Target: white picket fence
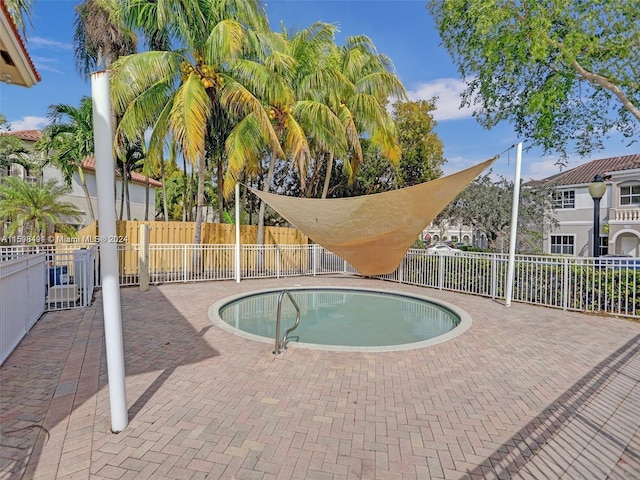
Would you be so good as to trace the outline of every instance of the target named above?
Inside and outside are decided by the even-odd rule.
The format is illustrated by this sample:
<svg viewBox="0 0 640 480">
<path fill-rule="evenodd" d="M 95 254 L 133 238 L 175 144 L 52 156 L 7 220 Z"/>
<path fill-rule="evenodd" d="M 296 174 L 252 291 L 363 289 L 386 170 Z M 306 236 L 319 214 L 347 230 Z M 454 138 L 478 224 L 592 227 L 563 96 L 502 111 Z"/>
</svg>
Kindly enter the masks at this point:
<svg viewBox="0 0 640 480">
<path fill-rule="evenodd" d="M 66 247 L 0 247 L 0 279 L 2 283 L 0 311 L 2 318 L 2 353 L 19 340 L 43 311 L 83 307 L 91 304 L 94 286 L 99 286 L 100 255 L 96 249 L 70 245 Z M 609 314 L 640 318 L 640 259 L 587 258 L 516 255 L 512 300 L 561 309 Z M 460 253 L 434 253 L 420 249 L 410 249 L 395 273 L 377 277 L 385 280 L 500 299 L 505 299 L 508 256 L 504 254 Z M 138 286 L 140 279 L 140 250 L 148 248 L 148 277 L 151 284 L 236 279 L 234 245 L 126 245 L 118 245 L 120 280 L 122 286 Z M 240 278 L 277 278 L 291 276 L 334 274 L 358 275 L 357 271 L 343 259 L 318 245 L 242 245 L 241 250 Z M 16 318 L 16 326 L 4 325 L 7 318 Z M 19 313 L 13 311 L 19 305 L 23 305 Z"/>
</svg>

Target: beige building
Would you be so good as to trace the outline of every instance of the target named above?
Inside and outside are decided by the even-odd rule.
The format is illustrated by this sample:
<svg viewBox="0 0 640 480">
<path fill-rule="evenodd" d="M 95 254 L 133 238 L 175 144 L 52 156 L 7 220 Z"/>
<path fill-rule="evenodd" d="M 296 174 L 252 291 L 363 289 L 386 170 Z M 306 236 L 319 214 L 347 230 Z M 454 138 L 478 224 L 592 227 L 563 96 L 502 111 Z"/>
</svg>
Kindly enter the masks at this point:
<svg viewBox="0 0 640 480">
<path fill-rule="evenodd" d="M 441 241 L 450 241 L 454 243 L 462 243 L 466 245 L 474 246 L 483 248 L 487 248 L 487 241 L 486 237 L 483 233 L 472 227 L 467 225 L 462 225 L 455 223 L 438 225 L 431 223 L 423 230 L 422 239 L 426 244 L 432 244 Z"/>
<path fill-rule="evenodd" d="M 600 202 L 598 233 L 600 240 L 600 255 L 610 254 L 640 257 L 640 154 L 636 154 L 595 160 L 536 182 L 529 183 L 551 182 L 556 188 L 555 199 L 555 214 L 559 224 L 544 241 L 544 251 L 548 253 L 581 256 L 593 256 L 594 239 L 594 201 L 589 192 L 589 186 L 597 174 L 604 178 L 607 188 Z"/>
<path fill-rule="evenodd" d="M 162 186 L 161 182 L 149 178 L 147 187 L 147 177 L 137 172 L 131 172 L 131 177 L 129 183 L 129 191 L 131 214 L 131 220 L 144 220 L 148 207 L 148 220 L 155 220 L 155 200 L 156 190 Z M 53 179 L 64 185 L 64 178 L 60 171 L 52 165 L 48 165 L 43 168 L 40 178 L 27 170 L 15 163 L 4 169 L 0 166 L 0 177 L 7 176 L 14 176 L 30 182 L 44 181 Z M 72 203 L 82 214 L 80 222 L 74 226 L 80 228 L 91 223 L 88 205 L 78 173 L 73 176 L 70 192 L 61 197 L 62 201 Z M 88 157 L 82 163 L 82 168 L 93 209 L 95 215 L 97 215 L 97 188 L 95 172 L 95 161 L 94 157 Z M 13 131 L 8 134 L 19 137 L 29 149 L 40 137 L 40 130 Z M 119 213 L 122 187 L 120 175 L 116 174 L 116 183 L 114 187 L 116 198 L 116 209 Z M 126 206 L 123 219 L 126 219 Z"/>
</svg>

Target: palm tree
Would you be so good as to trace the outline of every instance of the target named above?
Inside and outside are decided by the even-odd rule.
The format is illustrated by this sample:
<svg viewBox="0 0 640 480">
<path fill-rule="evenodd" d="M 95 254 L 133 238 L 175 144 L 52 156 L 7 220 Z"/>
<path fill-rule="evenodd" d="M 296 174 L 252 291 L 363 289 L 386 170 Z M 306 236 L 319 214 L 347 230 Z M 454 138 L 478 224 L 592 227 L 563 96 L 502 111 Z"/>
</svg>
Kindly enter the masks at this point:
<svg viewBox="0 0 640 480">
<path fill-rule="evenodd" d="M 335 26 L 321 22 L 317 23 L 297 33 L 289 40 L 286 30 L 280 35 L 284 40 L 263 61 L 269 75 L 266 86 L 261 92 L 261 99 L 268 107 L 268 113 L 285 155 L 296 167 L 303 189 L 306 181 L 306 171 L 311 155 L 310 141 L 328 148 L 346 144 L 341 121 L 325 103 L 314 98 L 313 91 L 331 85 L 336 79 L 319 73 L 320 67 L 318 61 L 333 45 Z M 240 151 L 241 155 L 234 155 L 241 163 L 229 162 L 225 192 L 229 195 L 243 168 L 247 168 L 249 172 L 257 170 L 266 146 L 260 140 L 260 136 L 245 134 L 257 130 L 255 117 L 247 116 L 229 137 L 227 143 L 229 151 Z M 258 219 L 258 244 L 264 243 L 264 220 L 266 204 L 261 200 Z M 270 190 L 277 155 L 272 154 L 269 159 L 268 171 L 263 186 L 264 191 Z M 253 138 L 254 142 L 247 142 L 246 137 Z"/>
<path fill-rule="evenodd" d="M 347 38 L 344 46 L 337 48 L 329 54 L 329 59 L 342 81 L 336 83 L 338 91 L 329 91 L 325 100 L 335 112 L 342 122 L 348 144 L 350 159 L 344 159 L 343 166 L 352 182 L 363 160 L 362 147 L 360 143 L 360 135 L 367 133 L 375 147 L 379 148 L 383 156 L 395 164 L 400 158 L 401 152 L 396 135 L 394 123 L 386 108 L 389 98 L 406 99 L 406 93 L 399 78 L 395 75 L 390 58 L 378 53 L 372 40 L 363 35 Z M 326 154 L 328 161 L 322 195 L 322 199 L 327 196 L 335 152 L 330 150 L 317 152 L 318 155 Z"/>
<path fill-rule="evenodd" d="M 94 139 L 92 109 L 92 100 L 88 97 L 82 97 L 79 108 L 66 104 L 49 105 L 48 115 L 53 122 L 43 130 L 43 135 L 36 148 L 49 152 L 53 152 L 49 161 L 59 168 L 67 185 L 71 186 L 74 174 L 78 175 L 85 197 L 91 221 L 95 220 L 94 211 L 82 167 L 82 160 L 94 154 Z"/>
<path fill-rule="evenodd" d="M 197 213 L 194 243 L 200 243 L 203 206 L 205 201 L 205 178 L 207 159 L 214 156 L 220 169 L 223 153 L 231 164 L 240 151 L 216 151 L 215 146 L 224 145 L 229 126 L 250 116 L 256 118 L 252 123 L 255 129 L 243 130 L 245 139 L 251 143 L 253 135 L 261 137 L 278 156 L 284 156 L 266 110 L 254 92 L 265 88 L 264 81 L 268 78 L 265 67 L 257 61 L 271 42 L 266 16 L 255 0 L 230 0 L 211 2 L 184 2 L 177 0 L 154 2 L 133 0 L 128 11 L 132 22 L 146 31 L 169 31 L 182 49 L 173 51 L 150 51 L 123 57 L 114 64 L 112 70 L 112 93 L 114 108 L 123 115 L 117 133 L 133 140 L 143 129 L 152 128 L 148 153 L 152 157 L 160 157 L 167 137 L 171 134 L 180 146 L 182 153 L 198 171 Z"/>
<path fill-rule="evenodd" d="M 132 172 L 139 170 L 144 168 L 144 162 L 145 156 L 142 142 L 138 142 L 132 143 L 127 142 L 123 154 L 116 159 L 116 171 L 121 175 L 121 192 L 119 220 L 123 220 L 123 212 L 126 205 L 127 220 L 131 220 L 130 198 L 129 191 L 129 184 Z M 148 190 L 147 192 L 147 203 L 148 201 Z M 147 183 L 148 185 L 148 176 Z"/>
<path fill-rule="evenodd" d="M 5 169 L 11 166 L 12 163 L 17 163 L 26 168 L 33 168 L 32 160 L 28 157 L 30 152 L 26 148 L 23 141 L 16 136 L 8 134 L 11 132 L 10 125 L 7 121 L 5 116 L 0 113 L 0 169 Z"/>
<path fill-rule="evenodd" d="M 117 0 L 84 0 L 76 9 L 76 18 L 74 22 L 74 47 L 76 68 L 78 72 L 88 78 L 91 73 L 97 70 L 109 68 L 112 62 L 121 56 L 130 54 L 136 51 L 137 40 L 134 32 L 127 28 L 122 17 L 122 4 Z"/>
<path fill-rule="evenodd" d="M 79 219 L 81 214 L 74 205 L 60 201 L 60 196 L 67 192 L 68 188 L 51 180 L 42 185 L 31 184 L 16 178 L 8 177 L 0 185 L 0 217 L 11 220 L 5 232 L 8 236 L 12 236 L 21 231 L 23 236 L 30 239 L 30 243 L 35 243 L 40 238 L 47 238 L 58 228 L 64 228 L 68 220 Z"/>
</svg>

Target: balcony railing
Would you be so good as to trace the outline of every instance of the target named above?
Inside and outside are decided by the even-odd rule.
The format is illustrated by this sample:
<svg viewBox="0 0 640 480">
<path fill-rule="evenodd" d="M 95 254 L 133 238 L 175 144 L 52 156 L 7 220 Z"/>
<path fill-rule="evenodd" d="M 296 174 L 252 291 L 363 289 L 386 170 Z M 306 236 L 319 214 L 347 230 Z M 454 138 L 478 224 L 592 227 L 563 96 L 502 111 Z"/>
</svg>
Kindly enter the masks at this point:
<svg viewBox="0 0 640 480">
<path fill-rule="evenodd" d="M 611 209 L 612 213 L 611 217 L 611 221 L 622 222 L 636 222 L 640 223 L 640 208 L 618 208 L 616 209 Z"/>
</svg>

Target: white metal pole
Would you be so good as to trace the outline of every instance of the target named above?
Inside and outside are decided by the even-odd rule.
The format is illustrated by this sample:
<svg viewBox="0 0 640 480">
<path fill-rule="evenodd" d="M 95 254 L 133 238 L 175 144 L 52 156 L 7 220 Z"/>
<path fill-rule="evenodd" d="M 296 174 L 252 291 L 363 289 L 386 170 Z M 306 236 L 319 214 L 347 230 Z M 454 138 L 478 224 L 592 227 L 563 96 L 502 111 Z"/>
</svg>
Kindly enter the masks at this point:
<svg viewBox="0 0 640 480">
<path fill-rule="evenodd" d="M 513 200 L 509 252 L 508 269 L 506 283 L 505 304 L 508 308 L 511 304 L 513 291 L 515 256 L 515 251 L 517 239 L 518 212 L 519 206 L 520 188 L 522 149 L 521 141 L 516 148 L 516 162 L 514 180 Z"/>
<path fill-rule="evenodd" d="M 235 237 L 236 235 L 235 244 L 235 264 L 236 282 L 240 283 L 241 279 L 240 270 L 241 265 L 240 264 L 240 184 L 236 182 L 235 189 Z"/>
<path fill-rule="evenodd" d="M 91 76 L 93 107 L 93 116 L 99 232 L 101 263 L 101 279 L 109 395 L 110 396 L 111 428 L 114 433 L 122 431 L 128 424 L 128 418 L 125 381 L 125 372 L 118 265 L 115 206 L 113 191 L 115 180 L 114 167 L 109 78 L 109 72 L 95 72 Z"/>
</svg>

